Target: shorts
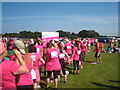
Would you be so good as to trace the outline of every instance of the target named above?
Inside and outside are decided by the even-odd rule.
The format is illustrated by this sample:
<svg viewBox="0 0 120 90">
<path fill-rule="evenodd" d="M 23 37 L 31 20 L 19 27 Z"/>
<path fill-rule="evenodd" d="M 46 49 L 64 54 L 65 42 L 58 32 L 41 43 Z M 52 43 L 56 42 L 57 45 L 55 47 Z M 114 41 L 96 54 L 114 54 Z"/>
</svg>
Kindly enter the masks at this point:
<svg viewBox="0 0 120 90">
<path fill-rule="evenodd" d="M 93 44 L 95 43 L 91 43 L 91 46 L 95 45 Z"/>
<path fill-rule="evenodd" d="M 69 57 L 73 56 L 71 55 L 73 54 L 68 54 Z"/>
<path fill-rule="evenodd" d="M 47 74 L 46 77 L 49 78 L 51 77 L 52 73 L 53 72 L 54 79 L 58 78 L 58 76 L 60 72 L 61 71 L 53 71 L 55 70 L 51 71 L 46 71 Z"/>
<path fill-rule="evenodd" d="M 29 90 L 33 90 L 33 85 L 20 85 L 22 86 L 17 86 L 17 90 L 24 90 L 28 89 Z"/>
<path fill-rule="evenodd" d="M 96 52 L 95 55 L 96 58 L 99 58 L 100 56 L 100 52 Z"/>
</svg>

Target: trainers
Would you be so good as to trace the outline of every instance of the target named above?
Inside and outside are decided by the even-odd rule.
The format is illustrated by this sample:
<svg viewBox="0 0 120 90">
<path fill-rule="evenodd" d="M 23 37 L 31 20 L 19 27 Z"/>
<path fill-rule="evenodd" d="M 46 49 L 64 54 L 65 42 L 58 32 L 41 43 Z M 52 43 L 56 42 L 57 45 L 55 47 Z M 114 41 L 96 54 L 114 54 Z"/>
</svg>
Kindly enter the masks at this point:
<svg viewBox="0 0 120 90">
<path fill-rule="evenodd" d="M 37 88 L 41 88 L 40 84 L 39 86 L 38 84 Z"/>
<path fill-rule="evenodd" d="M 52 83 L 53 83 L 53 80 L 49 81 Z"/>
<path fill-rule="evenodd" d="M 57 82 L 60 83 L 60 81 Z"/>
<path fill-rule="evenodd" d="M 64 81 L 64 83 L 67 83 L 67 81 Z"/>
</svg>

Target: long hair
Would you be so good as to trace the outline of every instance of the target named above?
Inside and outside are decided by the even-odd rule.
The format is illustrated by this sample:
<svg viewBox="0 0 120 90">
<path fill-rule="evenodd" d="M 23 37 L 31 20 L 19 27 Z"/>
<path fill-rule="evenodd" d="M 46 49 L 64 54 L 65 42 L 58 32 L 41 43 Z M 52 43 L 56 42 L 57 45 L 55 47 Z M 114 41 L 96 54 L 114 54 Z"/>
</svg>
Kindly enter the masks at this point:
<svg viewBox="0 0 120 90">
<path fill-rule="evenodd" d="M 75 46 L 79 49 L 77 50 L 80 50 L 80 44 L 78 40 L 76 40 L 75 42 Z"/>
<path fill-rule="evenodd" d="M 28 46 L 29 50 L 29 53 L 36 53 L 37 51 L 37 50 L 34 44 L 32 44 Z"/>
<path fill-rule="evenodd" d="M 59 50 L 60 48 L 60 53 L 62 53 L 64 49 L 64 47 L 60 41 L 58 44 Z"/>
</svg>

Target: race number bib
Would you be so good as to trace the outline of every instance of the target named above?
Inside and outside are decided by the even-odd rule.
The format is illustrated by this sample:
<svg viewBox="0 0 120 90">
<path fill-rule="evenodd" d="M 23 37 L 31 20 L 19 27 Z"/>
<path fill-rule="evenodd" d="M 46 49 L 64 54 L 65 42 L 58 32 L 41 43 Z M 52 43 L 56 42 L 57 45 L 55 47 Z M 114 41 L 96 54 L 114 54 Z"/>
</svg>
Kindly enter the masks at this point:
<svg viewBox="0 0 120 90">
<path fill-rule="evenodd" d="M 71 46 L 67 46 L 67 49 L 71 49 Z"/>
<path fill-rule="evenodd" d="M 35 55 L 31 55 L 32 60 L 35 61 L 36 59 Z"/>
<path fill-rule="evenodd" d="M 65 56 L 66 55 L 62 53 L 59 55 L 60 58 L 64 58 Z"/>
<path fill-rule="evenodd" d="M 57 58 L 58 57 L 58 53 L 56 51 L 52 51 L 54 52 L 51 52 L 51 58 Z"/>
<path fill-rule="evenodd" d="M 40 51 L 39 47 L 38 49 L 37 47 L 37 53 L 41 52 Z"/>
<path fill-rule="evenodd" d="M 77 50 L 77 54 L 80 54 L 81 53 L 80 49 L 78 52 Z"/>
</svg>

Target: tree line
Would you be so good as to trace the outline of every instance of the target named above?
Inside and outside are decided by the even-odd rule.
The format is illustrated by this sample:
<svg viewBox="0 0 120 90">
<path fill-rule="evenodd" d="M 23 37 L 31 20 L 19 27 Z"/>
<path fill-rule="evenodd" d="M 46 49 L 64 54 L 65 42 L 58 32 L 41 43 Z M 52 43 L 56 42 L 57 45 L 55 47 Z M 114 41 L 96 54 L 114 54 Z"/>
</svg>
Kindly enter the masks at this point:
<svg viewBox="0 0 120 90">
<path fill-rule="evenodd" d="M 99 34 L 99 33 L 94 30 L 82 30 L 78 33 L 72 32 L 73 33 L 61 30 L 57 30 L 56 32 L 59 32 L 59 37 L 67 37 L 73 39 L 80 37 L 86 38 L 87 37 L 91 38 L 100 37 L 105 37 L 107 36 L 103 36 Z M 23 31 L 18 32 L 20 33 L 6 33 L 1 36 L 4 37 L 13 37 L 26 38 L 34 38 L 34 39 L 38 37 L 41 37 L 42 35 L 42 33 L 40 32 L 35 32 L 23 30 Z"/>
</svg>

